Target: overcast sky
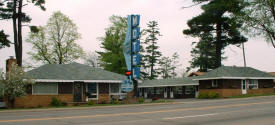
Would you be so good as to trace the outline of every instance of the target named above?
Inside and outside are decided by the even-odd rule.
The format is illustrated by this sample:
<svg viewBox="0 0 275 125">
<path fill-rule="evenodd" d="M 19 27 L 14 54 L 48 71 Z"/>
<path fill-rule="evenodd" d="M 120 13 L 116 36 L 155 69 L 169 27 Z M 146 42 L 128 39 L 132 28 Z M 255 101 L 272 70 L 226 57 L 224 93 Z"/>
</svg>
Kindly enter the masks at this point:
<svg viewBox="0 0 275 125">
<path fill-rule="evenodd" d="M 189 19 L 200 14 L 202 12 L 199 6 L 186 9 L 181 9 L 181 7 L 191 5 L 191 0 L 46 0 L 46 11 L 42 11 L 37 7 L 30 6 L 25 7 L 23 11 L 27 12 L 32 18 L 30 25 L 46 25 L 48 18 L 56 11 L 60 11 L 71 19 L 78 27 L 78 31 L 83 38 L 76 42 L 87 52 L 91 51 L 100 50 L 100 41 L 96 38 L 103 36 L 106 28 L 110 25 L 108 18 L 113 15 L 125 16 L 132 14 L 140 14 L 141 16 L 140 25 L 141 29 L 145 28 L 148 21 L 154 20 L 158 22 L 161 34 L 164 35 L 159 38 L 158 45 L 160 46 L 160 50 L 164 56 L 171 56 L 174 52 L 178 52 L 182 66 L 181 68 L 185 68 L 189 66 L 188 60 L 189 62 L 191 59 L 190 52 L 192 48 L 191 43 L 196 40 L 196 39 L 182 35 L 182 30 L 188 28 L 186 24 Z M 271 45 L 266 43 L 264 39 L 260 38 L 252 38 L 245 45 L 246 50 L 247 66 L 253 67 L 263 71 L 271 72 L 275 72 L 275 50 Z M 243 66 L 242 51 L 241 49 L 233 46 L 228 46 L 226 49 L 225 54 L 228 58 L 222 63 L 228 67 L 234 65 L 239 66 Z M 10 48 L 5 48 L 0 50 L 0 68 L 5 68 L 5 60 L 9 58 L 9 56 L 14 56 L 14 49 L 12 45 Z M 12 41 L 12 21 L 0 21 L 1 28 L 10 35 L 9 39 Z M 24 43 L 23 48 L 23 60 L 31 61 L 26 53 L 31 49 L 31 45 Z M 28 27 L 23 27 L 23 39 L 25 39 L 29 31 Z"/>
</svg>

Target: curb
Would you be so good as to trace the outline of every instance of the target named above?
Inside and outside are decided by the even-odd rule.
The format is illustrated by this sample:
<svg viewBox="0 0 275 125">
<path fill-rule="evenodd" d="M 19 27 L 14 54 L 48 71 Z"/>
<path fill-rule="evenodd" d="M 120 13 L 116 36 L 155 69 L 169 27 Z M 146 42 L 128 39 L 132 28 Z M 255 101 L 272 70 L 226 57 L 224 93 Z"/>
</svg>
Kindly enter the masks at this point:
<svg viewBox="0 0 275 125">
<path fill-rule="evenodd" d="M 122 105 L 104 106 L 100 106 L 82 107 L 70 107 L 54 108 L 36 109 L 22 109 L 6 110 L 0 111 L 0 113 L 10 113 L 27 112 L 32 112 L 49 111 L 56 111 L 73 110 L 78 110 L 93 109 L 110 108 L 118 108 L 129 107 L 146 106 L 162 105 L 177 104 L 189 104 L 205 102 L 218 102 L 223 101 L 240 100 L 245 100 L 261 98 L 271 98 L 275 97 L 275 95 L 271 95 L 269 96 L 259 96 L 255 97 L 239 98 L 232 98 L 214 99 L 195 99 L 191 101 L 186 102 L 183 100 L 184 101 L 172 102 L 162 102 L 158 103 L 138 104 L 128 104 Z"/>
</svg>

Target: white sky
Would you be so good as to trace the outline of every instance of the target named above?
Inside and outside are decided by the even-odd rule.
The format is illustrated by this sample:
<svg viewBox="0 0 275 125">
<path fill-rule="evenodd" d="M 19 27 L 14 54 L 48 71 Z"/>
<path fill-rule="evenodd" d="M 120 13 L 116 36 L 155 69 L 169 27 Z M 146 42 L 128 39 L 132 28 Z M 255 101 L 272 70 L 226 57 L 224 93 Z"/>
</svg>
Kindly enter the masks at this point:
<svg viewBox="0 0 275 125">
<path fill-rule="evenodd" d="M 126 16 L 132 14 L 141 14 L 141 20 L 140 25 L 141 29 L 145 28 L 148 21 L 156 20 L 159 24 L 160 31 L 163 36 L 159 38 L 158 44 L 164 56 L 171 56 L 174 52 L 178 52 L 182 64 L 182 68 L 188 67 L 191 59 L 190 52 L 192 48 L 191 42 L 196 40 L 194 39 L 183 35 L 181 30 L 188 28 L 186 24 L 189 19 L 201 13 L 200 7 L 198 6 L 186 9 L 181 9 L 181 7 L 191 5 L 191 0 L 46 0 L 46 11 L 42 11 L 37 7 L 29 6 L 24 8 L 24 11 L 28 13 L 32 18 L 30 25 L 45 25 L 48 19 L 54 11 L 60 11 L 71 19 L 78 27 L 78 31 L 83 38 L 77 42 L 86 52 L 100 50 L 100 41 L 96 38 L 103 36 L 105 31 L 104 29 L 110 24 L 108 18 L 113 15 Z M 253 67 L 263 71 L 274 72 L 275 70 L 275 49 L 264 41 L 264 39 L 259 38 L 250 39 L 245 45 L 246 50 L 247 66 Z M 239 66 L 243 66 L 242 51 L 241 49 L 233 46 L 226 47 L 225 55 L 229 58 L 222 63 L 225 65 L 230 66 L 234 65 Z M 14 56 L 14 47 L 0 49 L 0 68 L 5 69 L 5 60 L 9 58 L 9 56 Z M 0 29 L 4 29 L 4 31 L 10 35 L 9 39 L 12 41 L 12 21 L 0 21 Z M 26 53 L 31 49 L 31 45 L 24 43 L 23 48 L 23 59 L 30 62 L 29 56 Z M 23 27 L 23 39 L 25 39 L 29 31 L 28 27 Z"/>
</svg>

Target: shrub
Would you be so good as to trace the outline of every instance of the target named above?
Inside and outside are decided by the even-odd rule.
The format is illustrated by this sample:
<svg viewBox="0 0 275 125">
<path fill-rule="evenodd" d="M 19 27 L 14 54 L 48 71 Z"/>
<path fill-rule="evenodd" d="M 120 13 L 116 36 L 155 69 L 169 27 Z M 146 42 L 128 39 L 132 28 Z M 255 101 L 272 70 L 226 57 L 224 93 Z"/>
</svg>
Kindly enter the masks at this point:
<svg viewBox="0 0 275 125">
<path fill-rule="evenodd" d="M 215 92 L 209 92 L 208 94 L 208 98 L 219 98 L 219 94 Z"/>
<path fill-rule="evenodd" d="M 96 103 L 94 101 L 90 100 L 90 102 L 89 100 L 87 104 L 90 105 L 94 105 Z"/>
<path fill-rule="evenodd" d="M 155 98 L 154 96 L 152 100 L 155 101 L 159 99 L 156 95 Z"/>
<path fill-rule="evenodd" d="M 111 103 L 114 104 L 119 104 L 119 100 L 117 99 L 113 99 Z"/>
<path fill-rule="evenodd" d="M 198 98 L 203 99 L 207 99 L 208 97 L 208 93 L 206 92 L 199 92 Z"/>
<path fill-rule="evenodd" d="M 57 99 L 59 98 L 53 97 L 52 96 L 51 105 L 52 106 L 62 106 L 62 104 L 61 100 Z"/>
<path fill-rule="evenodd" d="M 203 99 L 208 99 L 219 98 L 219 94 L 215 92 L 200 92 L 198 96 L 198 98 Z"/>
<path fill-rule="evenodd" d="M 37 107 L 38 108 L 42 108 L 43 107 L 40 103 Z"/>
<path fill-rule="evenodd" d="M 144 98 L 140 97 L 138 99 L 139 104 L 140 103 L 144 103 Z"/>
</svg>

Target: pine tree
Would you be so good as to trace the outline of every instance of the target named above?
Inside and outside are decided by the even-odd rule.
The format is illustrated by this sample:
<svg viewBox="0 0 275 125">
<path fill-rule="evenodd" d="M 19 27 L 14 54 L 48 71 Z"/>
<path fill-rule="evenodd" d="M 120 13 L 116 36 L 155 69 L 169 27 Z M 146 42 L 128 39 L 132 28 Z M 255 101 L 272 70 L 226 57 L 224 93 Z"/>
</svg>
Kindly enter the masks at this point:
<svg viewBox="0 0 275 125">
<path fill-rule="evenodd" d="M 159 60 L 162 54 L 161 53 L 158 49 L 159 49 L 159 46 L 157 45 L 158 37 L 161 36 L 160 31 L 159 33 L 158 23 L 155 21 L 149 21 L 149 23 L 147 23 L 147 26 L 148 28 L 144 30 L 144 34 L 146 37 L 144 43 L 146 47 L 145 48 L 145 52 L 143 60 L 145 63 L 143 67 L 144 69 L 149 71 L 149 79 L 153 79 L 157 78 L 160 73 L 157 71 L 157 67 L 156 67 L 159 62 L 158 60 Z"/>
<path fill-rule="evenodd" d="M 205 1 L 209 2 L 201 7 L 204 12 L 198 16 L 195 17 L 188 21 L 188 23 L 189 29 L 184 30 L 183 32 L 185 35 L 189 35 L 193 37 L 197 37 L 200 38 L 200 42 L 203 41 L 207 40 L 207 42 L 211 42 L 211 44 L 206 44 L 205 45 L 209 45 L 214 44 L 214 47 L 210 49 L 215 49 L 215 62 L 214 66 L 209 66 L 216 68 L 222 65 L 222 51 L 227 45 L 232 44 L 239 44 L 247 41 L 247 39 L 239 33 L 239 28 L 240 28 L 242 24 L 237 22 L 235 18 L 232 15 L 239 12 L 243 7 L 240 1 L 238 0 L 193 0 L 193 2 L 205 2 Z M 203 39 L 204 35 L 208 35 L 213 37 L 213 39 Z M 202 44 L 199 46 L 204 45 L 204 44 Z"/>
</svg>

